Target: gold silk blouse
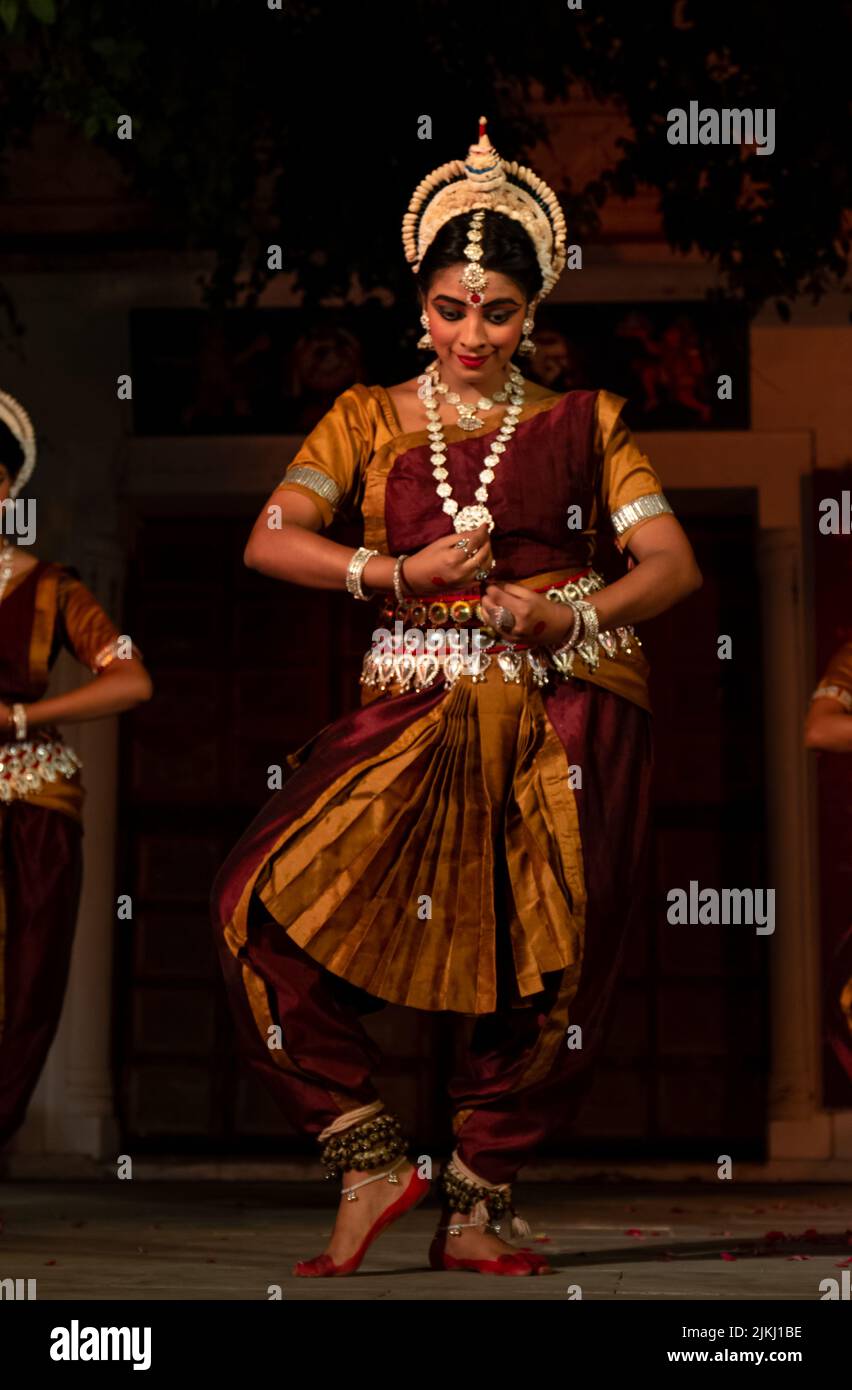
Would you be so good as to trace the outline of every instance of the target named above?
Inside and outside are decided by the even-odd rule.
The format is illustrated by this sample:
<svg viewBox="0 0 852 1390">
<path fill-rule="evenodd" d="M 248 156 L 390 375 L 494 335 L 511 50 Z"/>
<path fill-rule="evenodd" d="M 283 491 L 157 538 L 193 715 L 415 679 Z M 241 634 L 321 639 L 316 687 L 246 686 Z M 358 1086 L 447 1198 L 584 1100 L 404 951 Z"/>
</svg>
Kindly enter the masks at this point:
<svg viewBox="0 0 852 1390">
<path fill-rule="evenodd" d="M 406 449 L 426 441 L 426 429 L 408 434 L 400 426 L 390 394 L 384 387 L 356 385 L 343 392 L 311 432 L 287 468 L 278 488 L 296 491 L 311 499 L 321 514 L 324 529 L 331 525 L 337 512 L 352 520 L 364 502 L 371 465 L 378 454 L 392 446 L 397 454 L 402 440 Z M 645 522 L 670 509 L 664 502 L 662 482 L 621 417 L 626 398 L 600 390 L 596 404 L 596 448 L 603 453 L 603 494 L 616 531 L 616 542 L 622 551 L 628 548 L 633 535 Z M 561 396 L 527 381 L 525 403 L 520 422 L 557 403 Z M 493 432 L 496 426 L 490 423 L 478 431 L 464 431 L 454 426 L 444 427 L 447 442 Z M 598 519 L 593 508 L 589 526 L 596 530 Z M 631 506 L 648 514 L 631 516 Z M 365 545 L 377 547 L 365 532 Z"/>
</svg>

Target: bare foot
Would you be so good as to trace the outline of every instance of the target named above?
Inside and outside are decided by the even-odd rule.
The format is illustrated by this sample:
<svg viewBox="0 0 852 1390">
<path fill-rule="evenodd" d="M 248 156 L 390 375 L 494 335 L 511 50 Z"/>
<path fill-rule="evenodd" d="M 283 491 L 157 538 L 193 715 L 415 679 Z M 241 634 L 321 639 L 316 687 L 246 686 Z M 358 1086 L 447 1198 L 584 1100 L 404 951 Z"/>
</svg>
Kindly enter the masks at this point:
<svg viewBox="0 0 852 1390">
<path fill-rule="evenodd" d="M 397 1183 L 390 1183 L 385 1176 L 358 1189 L 356 1200 L 348 1200 L 343 1190 L 333 1231 L 325 1252 L 336 1264 L 341 1264 L 354 1255 L 372 1225 L 382 1212 L 398 1200 L 409 1181 L 414 1166 L 407 1161 L 396 1169 Z M 353 1170 L 345 1171 L 342 1177 L 342 1184 L 344 1189 L 376 1175 L 376 1170 Z"/>
<path fill-rule="evenodd" d="M 469 1214 L 453 1211 L 446 1220 L 442 1217 L 440 1225 L 460 1223 L 464 1228 L 459 1235 L 450 1235 L 447 1231 L 446 1247 L 447 1253 L 457 1259 L 494 1260 L 500 1256 L 508 1254 L 519 1255 L 523 1253 L 519 1245 L 511 1244 L 481 1226 L 469 1226 L 465 1224 L 471 1219 Z M 537 1255 L 533 1258 L 543 1266 L 532 1271 L 535 1273 L 550 1273 L 554 1272 L 546 1263 L 544 1257 Z M 504 1231 L 510 1229 L 511 1215 L 509 1213 L 498 1221 Z"/>
</svg>

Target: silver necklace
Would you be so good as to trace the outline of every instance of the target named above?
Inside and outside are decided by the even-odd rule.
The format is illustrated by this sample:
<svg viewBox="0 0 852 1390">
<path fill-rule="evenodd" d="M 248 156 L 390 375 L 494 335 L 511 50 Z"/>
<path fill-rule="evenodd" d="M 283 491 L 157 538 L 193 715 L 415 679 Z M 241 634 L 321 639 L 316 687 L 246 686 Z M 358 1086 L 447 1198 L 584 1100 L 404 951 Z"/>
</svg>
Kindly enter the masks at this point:
<svg viewBox="0 0 852 1390">
<path fill-rule="evenodd" d="M 14 549 L 10 542 L 4 540 L 2 547 L 2 557 L 0 557 L 0 601 L 2 601 L 6 588 L 13 572 L 14 562 Z"/>
<path fill-rule="evenodd" d="M 431 379 L 434 391 L 444 396 L 447 402 L 456 409 L 459 427 L 466 430 L 474 430 L 481 427 L 483 423 L 477 416 L 475 412 L 479 410 L 486 412 L 492 409 L 495 403 L 504 401 L 509 398 L 513 380 L 521 376 L 514 364 L 510 364 L 510 382 L 503 388 L 493 393 L 491 397 L 481 395 L 475 404 L 464 402 L 458 393 L 450 390 L 449 386 L 441 380 L 437 362 L 433 362 L 425 371 Z"/>
<path fill-rule="evenodd" d="M 495 475 L 495 470 L 516 428 L 523 407 L 524 395 L 524 384 L 521 372 L 512 364 L 508 393 L 510 403 L 507 407 L 501 427 L 479 474 L 480 487 L 474 492 L 477 502 L 460 509 L 458 502 L 453 498 L 446 465 L 446 445 L 436 392 L 430 374 L 425 374 L 418 378 L 419 387 L 418 394 L 423 401 L 428 421 L 427 430 L 430 440 L 433 475 L 437 483 L 437 492 L 442 501 L 442 510 L 453 517 L 453 525 L 457 532 L 473 530 L 487 521 L 489 532 L 494 529 L 494 520 L 486 505 L 489 486 Z"/>
</svg>

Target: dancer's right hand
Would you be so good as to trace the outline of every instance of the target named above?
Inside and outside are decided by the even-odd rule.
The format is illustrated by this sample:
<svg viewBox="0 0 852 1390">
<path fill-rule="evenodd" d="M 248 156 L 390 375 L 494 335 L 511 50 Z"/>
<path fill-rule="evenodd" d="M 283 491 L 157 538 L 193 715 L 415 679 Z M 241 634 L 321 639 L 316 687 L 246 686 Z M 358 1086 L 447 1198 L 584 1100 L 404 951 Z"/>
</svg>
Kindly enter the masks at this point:
<svg viewBox="0 0 852 1390">
<path fill-rule="evenodd" d="M 415 595 L 427 595 L 463 589 L 472 592 L 480 588 L 483 581 L 475 580 L 474 575 L 479 568 L 491 572 L 493 560 L 489 537 L 488 526 L 486 522 L 474 530 L 441 537 L 410 556 L 403 563 L 403 592 L 413 591 Z M 470 544 L 466 552 L 456 544 L 464 536 L 468 537 Z"/>
</svg>

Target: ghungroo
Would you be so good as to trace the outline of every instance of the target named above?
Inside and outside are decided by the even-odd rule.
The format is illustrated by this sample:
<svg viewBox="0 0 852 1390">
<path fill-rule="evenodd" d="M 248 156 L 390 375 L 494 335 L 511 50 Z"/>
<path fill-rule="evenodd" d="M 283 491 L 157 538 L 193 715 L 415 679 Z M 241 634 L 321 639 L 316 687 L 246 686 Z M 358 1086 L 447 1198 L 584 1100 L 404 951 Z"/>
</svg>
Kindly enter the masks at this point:
<svg viewBox="0 0 852 1390">
<path fill-rule="evenodd" d="M 440 1189 L 451 1210 L 466 1213 L 470 1213 L 479 1202 L 484 1203 L 490 1221 L 496 1220 L 511 1210 L 511 1189 L 508 1185 L 501 1187 L 488 1187 L 474 1184 L 462 1175 L 451 1160 L 443 1168 L 439 1182 Z"/>
<path fill-rule="evenodd" d="M 321 1151 L 321 1160 L 330 1177 L 350 1169 L 369 1170 L 391 1162 L 405 1155 L 407 1146 L 398 1118 L 386 1112 L 382 1113 L 333 1135 L 325 1143 Z"/>
<path fill-rule="evenodd" d="M 449 1212 L 461 1212 L 470 1216 L 470 1220 L 462 1225 L 482 1226 L 500 1232 L 499 1219 L 507 1215 L 511 1216 L 511 1232 L 513 1236 L 527 1236 L 531 1234 L 529 1224 L 517 1214 L 513 1205 L 511 1184 L 478 1184 L 469 1170 L 463 1171 L 463 1165 L 455 1152 L 442 1169 L 439 1184 L 445 1208 Z M 456 1223 L 446 1227 L 450 1235 L 460 1235 L 463 1226 Z"/>
</svg>

